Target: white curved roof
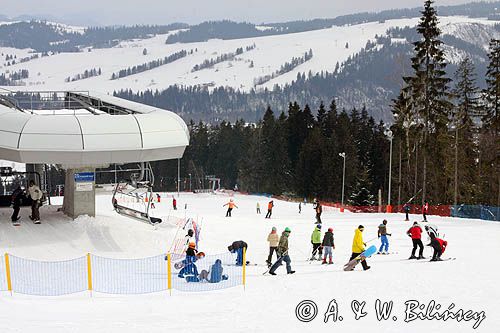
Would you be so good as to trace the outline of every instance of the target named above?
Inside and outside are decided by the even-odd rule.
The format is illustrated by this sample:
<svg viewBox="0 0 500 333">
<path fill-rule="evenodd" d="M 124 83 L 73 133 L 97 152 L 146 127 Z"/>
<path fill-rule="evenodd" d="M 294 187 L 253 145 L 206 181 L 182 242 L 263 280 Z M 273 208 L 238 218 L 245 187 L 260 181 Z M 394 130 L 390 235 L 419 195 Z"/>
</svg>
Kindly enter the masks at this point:
<svg viewBox="0 0 500 333">
<path fill-rule="evenodd" d="M 88 96 L 134 113 L 129 114 L 115 115 L 104 113 L 40 115 L 27 113 L 0 104 L 0 158 L 21 163 L 35 163 L 58 164 L 75 166 L 84 165 L 101 165 L 113 163 L 123 163 L 149 161 L 180 158 L 189 142 L 189 133 L 186 125 L 182 119 L 172 112 L 106 95 L 93 93 Z"/>
</svg>

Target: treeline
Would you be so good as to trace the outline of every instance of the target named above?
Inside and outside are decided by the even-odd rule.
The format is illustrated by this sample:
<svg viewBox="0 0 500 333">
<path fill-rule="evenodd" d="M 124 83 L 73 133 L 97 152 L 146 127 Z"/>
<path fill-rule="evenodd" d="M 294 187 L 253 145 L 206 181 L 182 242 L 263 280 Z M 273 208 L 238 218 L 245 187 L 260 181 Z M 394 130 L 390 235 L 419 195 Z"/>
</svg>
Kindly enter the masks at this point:
<svg viewBox="0 0 500 333">
<path fill-rule="evenodd" d="M 112 74 L 111 79 L 112 80 L 118 79 L 153 69 L 173 62 L 179 59 L 186 57 L 188 54 L 188 51 L 184 50 L 181 50 L 165 57 L 161 59 L 154 60 L 149 62 L 119 70 L 119 71 Z M 191 54 L 195 51 L 191 50 L 189 54 Z"/>
<path fill-rule="evenodd" d="M 235 52 L 224 53 L 216 57 L 217 58 L 205 59 L 202 63 L 194 65 L 191 71 L 192 72 L 194 72 L 202 70 L 208 68 L 210 68 L 219 63 L 227 61 L 234 60 L 237 55 L 241 55 L 245 51 L 243 50 L 249 51 L 255 48 L 255 44 L 245 47 L 245 49 L 242 47 L 237 48 Z"/>
<path fill-rule="evenodd" d="M 9 73 L 4 73 L 0 74 L 0 85 L 9 86 L 21 85 L 20 80 L 29 78 L 29 71 L 25 69 L 20 70 Z"/>
<path fill-rule="evenodd" d="M 312 49 L 310 49 L 309 52 L 305 52 L 302 57 L 293 57 L 290 62 L 287 62 L 281 66 L 279 70 L 277 70 L 271 74 L 255 78 L 254 81 L 254 86 L 261 85 L 277 77 L 291 71 L 300 65 L 312 59 L 313 55 Z"/>
<path fill-rule="evenodd" d="M 71 77 L 67 77 L 65 80 L 65 82 L 71 82 L 89 78 L 91 77 L 100 76 L 102 73 L 100 66 L 99 68 L 86 69 L 83 73 L 80 73 L 75 75 Z"/>
</svg>

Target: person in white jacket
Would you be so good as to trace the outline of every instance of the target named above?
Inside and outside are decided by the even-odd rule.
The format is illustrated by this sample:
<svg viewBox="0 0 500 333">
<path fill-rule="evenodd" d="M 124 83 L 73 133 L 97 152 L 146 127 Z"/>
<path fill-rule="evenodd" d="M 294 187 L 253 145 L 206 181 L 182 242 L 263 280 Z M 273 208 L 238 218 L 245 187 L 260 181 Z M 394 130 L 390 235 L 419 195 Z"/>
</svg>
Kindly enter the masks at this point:
<svg viewBox="0 0 500 333">
<path fill-rule="evenodd" d="M 33 180 L 32 179 L 29 183 L 28 193 L 32 200 L 32 212 L 30 218 L 30 219 L 34 221 L 34 223 L 39 224 L 40 222 L 40 217 L 39 208 L 41 204 L 41 201 L 43 194 L 39 187 L 37 186 Z"/>
</svg>

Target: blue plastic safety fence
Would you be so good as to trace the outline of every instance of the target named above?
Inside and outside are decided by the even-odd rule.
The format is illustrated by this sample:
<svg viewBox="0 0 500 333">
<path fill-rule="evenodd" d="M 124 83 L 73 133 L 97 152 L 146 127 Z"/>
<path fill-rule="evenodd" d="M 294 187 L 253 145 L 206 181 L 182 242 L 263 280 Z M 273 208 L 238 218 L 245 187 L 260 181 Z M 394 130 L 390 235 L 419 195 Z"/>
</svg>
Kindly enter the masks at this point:
<svg viewBox="0 0 500 333">
<path fill-rule="evenodd" d="M 92 278 L 93 290 L 97 292 L 116 294 L 142 294 L 163 291 L 168 289 L 168 265 L 165 254 L 147 258 L 135 259 L 114 259 L 91 255 L 92 271 Z"/>
<path fill-rule="evenodd" d="M 243 267 L 236 265 L 236 254 L 228 253 L 216 255 L 209 255 L 203 258 L 194 260 L 190 257 L 182 255 L 172 255 L 172 288 L 178 290 L 192 292 L 208 291 L 229 288 L 243 284 Z"/>
<path fill-rule="evenodd" d="M 8 290 L 8 288 L 6 274 L 5 260 L 4 259 L 2 255 L 0 258 L 0 291 L 4 291 Z"/>
<path fill-rule="evenodd" d="M 451 209 L 451 214 L 453 217 L 468 218 L 479 219 L 493 221 L 500 221 L 500 207 L 481 205 L 454 205 Z"/>
<path fill-rule="evenodd" d="M 84 257 L 63 261 L 38 261 L 17 257 L 10 254 L 10 267 L 12 286 L 12 291 L 16 293 L 45 296 L 54 296 L 82 292 L 88 289 L 87 278 L 87 269 L 86 258 Z"/>
</svg>

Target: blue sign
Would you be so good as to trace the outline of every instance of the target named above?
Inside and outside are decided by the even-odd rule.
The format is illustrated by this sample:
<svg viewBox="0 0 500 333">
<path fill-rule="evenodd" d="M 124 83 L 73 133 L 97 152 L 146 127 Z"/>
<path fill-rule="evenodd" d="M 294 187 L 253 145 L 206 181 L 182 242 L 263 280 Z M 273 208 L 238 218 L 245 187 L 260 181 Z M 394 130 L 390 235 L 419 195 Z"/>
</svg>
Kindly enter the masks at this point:
<svg viewBox="0 0 500 333">
<path fill-rule="evenodd" d="M 95 180 L 95 174 L 92 172 L 82 172 L 80 173 L 76 173 L 74 174 L 74 178 L 75 182 L 94 182 Z"/>
</svg>

